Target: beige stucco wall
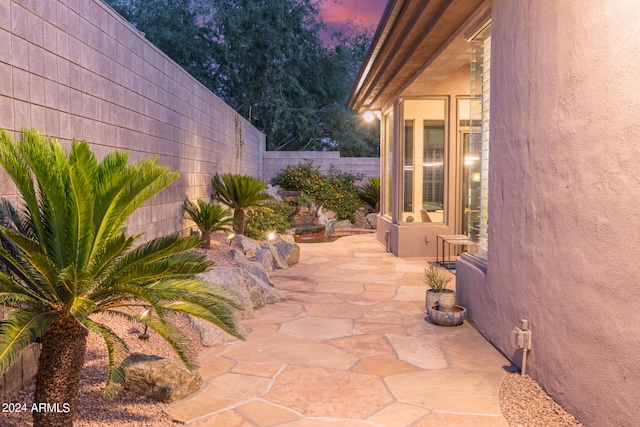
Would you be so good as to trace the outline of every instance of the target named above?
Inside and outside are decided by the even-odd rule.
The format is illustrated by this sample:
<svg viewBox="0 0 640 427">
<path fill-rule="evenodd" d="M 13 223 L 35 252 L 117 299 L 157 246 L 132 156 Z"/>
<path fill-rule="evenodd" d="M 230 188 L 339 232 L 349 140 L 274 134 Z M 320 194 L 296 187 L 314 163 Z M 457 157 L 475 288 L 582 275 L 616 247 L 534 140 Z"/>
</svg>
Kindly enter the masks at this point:
<svg viewBox="0 0 640 427">
<path fill-rule="evenodd" d="M 640 419 L 640 330 L 640 281 L 638 232 L 640 225 L 638 206 L 640 199 L 640 132 L 637 124 L 640 111 L 640 6 L 636 0 L 578 1 L 537 0 L 532 2 L 496 0 L 492 2 L 492 43 L 489 244 L 487 274 L 467 264 L 459 267 L 457 284 L 461 302 L 469 308 L 472 321 L 503 351 L 520 365 L 520 356 L 509 345 L 509 332 L 521 318 L 529 319 L 533 333 L 533 346 L 527 370 L 561 404 L 587 426 L 637 426 Z"/>
<path fill-rule="evenodd" d="M 301 163 L 312 161 L 314 166 L 319 168 L 322 173 L 326 173 L 332 164 L 336 166 L 339 170 L 356 174 L 362 174 L 366 177 L 380 177 L 380 159 L 377 157 L 341 157 L 340 152 L 334 151 L 325 152 L 303 151 L 265 151 L 263 154 L 263 173 L 262 178 L 267 181 L 275 177 L 285 168 L 290 165 L 295 166 Z"/>
<path fill-rule="evenodd" d="M 134 214 L 128 223 L 131 233 L 145 233 L 145 239 L 181 230 L 188 225 L 183 218 L 180 207 L 185 198 L 208 198 L 212 174 L 219 172 L 243 173 L 261 177 L 264 136 L 144 38 L 140 33 L 99 0 L 18 1 L 0 0 L 0 127 L 14 132 L 22 128 L 33 128 L 59 139 L 68 147 L 71 138 L 86 139 L 100 157 L 115 149 L 129 150 L 132 161 L 158 154 L 161 164 L 182 172 L 180 179 Z M 0 194 L 15 199 L 15 190 L 3 175 L 0 179 Z"/>
</svg>

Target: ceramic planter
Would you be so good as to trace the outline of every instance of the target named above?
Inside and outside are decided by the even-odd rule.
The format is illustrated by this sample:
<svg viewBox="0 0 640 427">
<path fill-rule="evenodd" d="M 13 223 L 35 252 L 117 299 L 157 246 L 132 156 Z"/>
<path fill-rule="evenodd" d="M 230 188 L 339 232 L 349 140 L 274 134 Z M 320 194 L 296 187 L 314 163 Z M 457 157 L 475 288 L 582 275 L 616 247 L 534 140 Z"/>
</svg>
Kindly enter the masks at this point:
<svg viewBox="0 0 640 427">
<path fill-rule="evenodd" d="M 467 312 L 464 307 L 455 305 L 453 310 L 450 312 L 446 312 L 438 310 L 438 306 L 434 305 L 428 308 L 429 318 L 435 323 L 442 326 L 457 326 L 463 323 L 466 318 Z"/>
<path fill-rule="evenodd" d="M 445 289 L 444 291 L 439 293 L 432 290 L 431 288 L 426 291 L 426 303 L 425 305 L 428 312 L 430 306 L 438 305 L 441 311 L 449 312 L 453 311 L 454 306 L 456 297 L 454 291 L 449 289 Z"/>
</svg>

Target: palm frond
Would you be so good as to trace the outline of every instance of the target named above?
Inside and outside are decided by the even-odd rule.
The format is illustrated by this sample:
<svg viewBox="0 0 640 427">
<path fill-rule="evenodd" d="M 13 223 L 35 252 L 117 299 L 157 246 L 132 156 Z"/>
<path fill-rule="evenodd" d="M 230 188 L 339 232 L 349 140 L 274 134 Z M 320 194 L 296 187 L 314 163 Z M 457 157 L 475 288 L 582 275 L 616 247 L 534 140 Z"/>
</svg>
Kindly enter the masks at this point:
<svg viewBox="0 0 640 427">
<path fill-rule="evenodd" d="M 68 162 L 65 152 L 59 144 L 52 140 L 42 137 L 36 132 L 22 132 L 18 145 L 18 149 L 22 159 L 27 165 L 37 184 L 40 218 L 42 219 L 43 233 L 38 236 L 38 240 L 56 266 L 64 266 L 68 260 L 69 252 L 65 244 L 67 240 L 70 208 L 68 209 L 67 198 L 68 176 L 67 172 Z"/>
<path fill-rule="evenodd" d="M 102 277 L 106 269 L 111 268 L 115 262 L 115 260 L 122 256 L 131 248 L 139 236 L 140 235 L 130 236 L 126 236 L 123 232 L 119 232 L 105 242 L 91 260 L 87 271 L 95 277 Z M 81 293 L 87 291 L 81 289 Z"/>
<path fill-rule="evenodd" d="M 89 262 L 90 248 L 94 238 L 93 219 L 96 195 L 94 189 L 96 179 L 98 163 L 96 156 L 92 152 L 86 142 L 79 143 L 74 138 L 69 158 L 68 166 L 69 182 L 70 222 L 68 239 L 70 247 L 70 260 L 76 265 L 79 270 L 85 270 Z"/>
<path fill-rule="evenodd" d="M 117 304 L 120 304 L 124 301 L 143 301 L 155 310 L 160 310 L 159 303 L 161 297 L 158 293 L 135 284 L 124 284 L 118 283 L 111 286 L 86 295 L 85 297 L 94 301 L 97 305 L 99 310 L 112 307 Z"/>
<path fill-rule="evenodd" d="M 124 370 L 122 364 L 129 354 L 129 350 L 125 341 L 118 336 L 113 330 L 104 325 L 87 318 L 83 318 L 80 322 L 90 331 L 101 335 L 103 338 L 107 347 L 108 359 L 108 365 L 105 389 L 103 394 L 108 398 L 114 398 L 120 387 L 124 385 L 125 379 Z"/>
<path fill-rule="evenodd" d="M 36 188 L 30 171 L 26 163 L 20 154 L 10 135 L 4 130 L 0 130 L 0 163 L 16 186 L 23 199 L 25 206 L 25 210 L 30 213 L 38 213 L 40 210 Z M 32 215 L 31 219 L 34 233 L 39 238 L 44 235 L 44 228 L 40 215 Z M 23 130 L 22 134 L 29 133 L 29 131 Z"/>
<path fill-rule="evenodd" d="M 213 179 L 212 183 L 214 190 L 213 198 L 234 209 L 247 209 L 252 207 L 263 201 L 272 200 L 271 196 L 262 192 L 267 188 L 267 183 L 263 182 L 256 178 L 246 175 L 225 174 L 221 175 L 216 174 Z"/>
<path fill-rule="evenodd" d="M 189 200 L 186 200 L 183 205 L 183 209 L 187 216 L 187 218 L 194 222 L 201 232 L 206 233 L 206 232 L 225 231 L 229 231 L 234 221 L 229 210 L 215 204 L 206 202 L 202 200 L 198 200 L 196 204 Z"/>
<path fill-rule="evenodd" d="M 12 273 L 21 279 L 21 284 L 34 294 L 36 294 L 54 304 L 58 304 L 60 301 L 55 289 L 48 281 L 44 280 L 40 274 L 36 269 L 23 259 L 22 255 L 15 256 L 11 254 L 4 248 L 0 246 L 0 258 L 8 266 Z"/>
<path fill-rule="evenodd" d="M 157 317 L 150 315 L 142 317 L 133 315 L 116 310 L 110 310 L 105 313 L 126 318 L 133 322 L 140 323 L 148 327 L 160 335 L 170 345 L 187 368 L 191 370 L 197 367 L 195 361 L 196 355 L 192 347 L 192 344 L 186 335 L 184 335 L 180 329 L 165 321 L 161 317 Z M 161 310 L 155 312 L 159 316 L 163 316 L 163 311 Z"/>
<path fill-rule="evenodd" d="M 245 338 L 240 332 L 235 323 L 235 318 L 232 312 L 224 312 L 221 310 L 212 310 L 208 307 L 192 302 L 175 301 L 166 303 L 161 306 L 168 310 L 185 314 L 200 318 L 215 325 L 227 333 L 237 338 L 244 340 Z M 219 307 L 224 307 L 221 303 Z"/>
<path fill-rule="evenodd" d="M 54 312 L 43 312 L 35 313 L 31 311 L 20 309 L 15 309 L 9 313 L 8 317 L 0 323 L 0 374 L 4 374 L 17 359 L 27 347 L 27 346 L 41 337 L 51 324 L 59 315 Z"/>
<path fill-rule="evenodd" d="M 97 309 L 97 304 L 92 300 L 88 298 L 82 297 L 75 297 L 69 311 L 76 319 L 82 323 L 82 319 L 85 319 Z"/>
</svg>

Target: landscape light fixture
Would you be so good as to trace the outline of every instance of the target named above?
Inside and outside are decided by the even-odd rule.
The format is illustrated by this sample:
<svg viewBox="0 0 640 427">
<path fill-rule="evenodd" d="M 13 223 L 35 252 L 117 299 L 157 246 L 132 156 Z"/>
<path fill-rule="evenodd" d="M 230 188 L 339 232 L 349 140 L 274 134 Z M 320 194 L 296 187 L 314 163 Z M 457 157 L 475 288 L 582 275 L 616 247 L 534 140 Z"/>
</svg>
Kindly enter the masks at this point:
<svg viewBox="0 0 640 427">
<path fill-rule="evenodd" d="M 269 241 L 273 241 L 275 238 L 275 234 L 274 232 L 270 232 L 267 237 Z"/>
<path fill-rule="evenodd" d="M 233 240 L 234 238 L 235 240 L 236 234 L 237 233 L 232 233 L 228 235 L 227 238 L 229 242 L 229 247 L 230 247 Z"/>
<path fill-rule="evenodd" d="M 139 339 L 143 341 L 147 341 L 149 340 L 149 336 L 147 332 L 148 328 L 148 325 L 145 324 L 145 328 L 143 333 L 138 336 Z M 142 320 L 149 312 L 149 310 L 145 310 L 147 311 L 143 312 L 140 318 Z"/>
</svg>

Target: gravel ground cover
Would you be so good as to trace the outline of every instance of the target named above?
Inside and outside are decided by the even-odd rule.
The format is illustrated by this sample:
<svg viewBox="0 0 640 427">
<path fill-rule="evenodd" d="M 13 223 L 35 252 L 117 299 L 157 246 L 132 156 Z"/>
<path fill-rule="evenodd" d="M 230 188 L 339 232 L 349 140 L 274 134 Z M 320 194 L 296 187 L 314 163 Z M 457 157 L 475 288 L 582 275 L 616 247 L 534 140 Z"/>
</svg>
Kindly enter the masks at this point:
<svg viewBox="0 0 640 427">
<path fill-rule="evenodd" d="M 581 427 L 584 426 L 568 413 L 543 390 L 536 381 L 527 375 L 523 376 L 519 374 L 510 374 L 504 379 L 500 392 L 500 400 L 501 410 L 511 427 Z"/>
</svg>

